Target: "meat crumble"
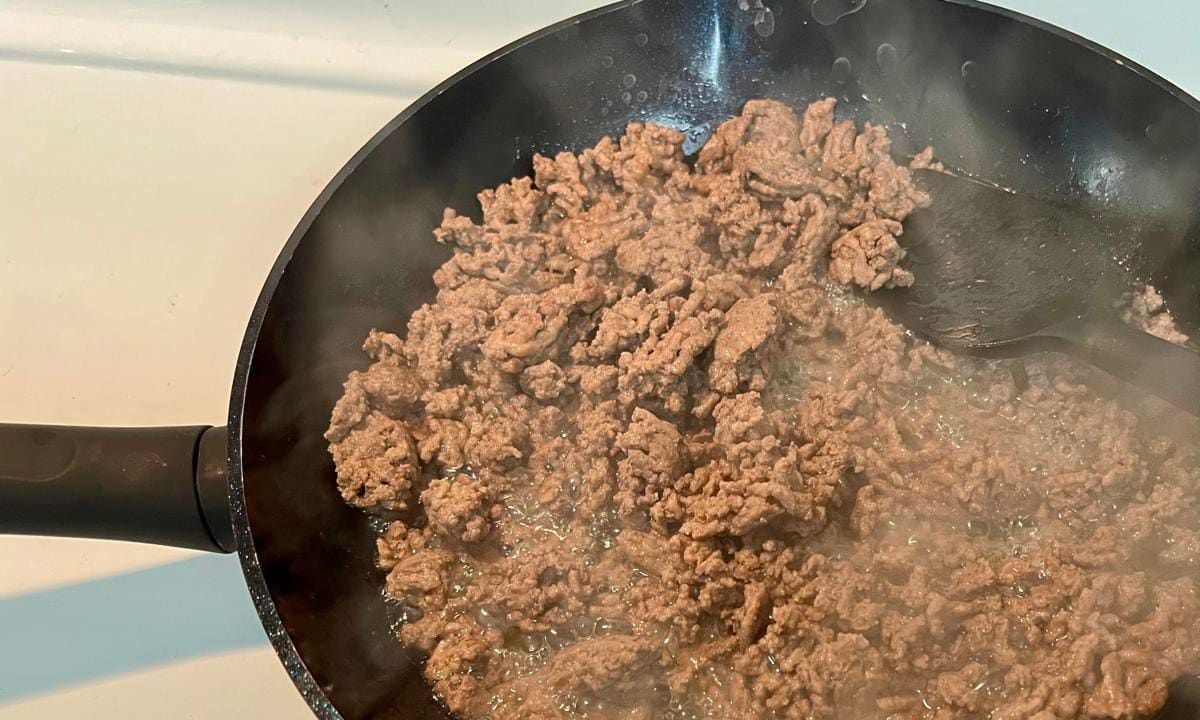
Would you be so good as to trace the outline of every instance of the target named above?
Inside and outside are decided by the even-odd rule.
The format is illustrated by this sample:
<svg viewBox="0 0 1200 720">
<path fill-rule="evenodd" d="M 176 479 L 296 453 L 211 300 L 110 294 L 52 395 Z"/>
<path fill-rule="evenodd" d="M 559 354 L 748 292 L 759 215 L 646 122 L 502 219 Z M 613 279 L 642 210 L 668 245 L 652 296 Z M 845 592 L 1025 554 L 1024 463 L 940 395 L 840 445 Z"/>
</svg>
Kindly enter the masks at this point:
<svg viewBox="0 0 1200 720">
<path fill-rule="evenodd" d="M 1175 344 L 1184 345 L 1191 339 L 1178 328 L 1175 319 L 1166 306 L 1166 302 L 1158 290 L 1151 285 L 1145 285 L 1128 294 L 1125 299 L 1125 307 L 1122 312 L 1122 319 L 1127 323 L 1154 336 Z"/>
<path fill-rule="evenodd" d="M 681 132 L 641 122 L 581 153 L 534 158 L 534 175 L 480 193 L 481 222 L 448 209 L 435 237 L 455 252 L 436 273 L 437 299 L 412 314 L 405 336 L 374 330 L 363 345 L 373 364 L 349 377 L 327 434 L 344 500 L 390 521 L 377 545 L 388 597 L 405 619 L 398 636 L 428 654 L 424 674 L 449 709 L 467 720 L 666 718 L 873 718 L 897 720 L 1146 718 L 1163 706 L 1172 680 L 1199 671 L 1200 476 L 1194 423 L 1169 436 L 1142 420 L 1096 371 L 1056 355 L 989 361 L 955 356 L 918 340 L 861 297 L 915 281 L 904 265 L 903 220 L 931 200 L 893 158 L 884 128 L 836 119 L 834 100 L 816 102 L 799 115 L 778 101 L 755 100 L 717 130 L 692 163 L 683 155 Z"/>
</svg>

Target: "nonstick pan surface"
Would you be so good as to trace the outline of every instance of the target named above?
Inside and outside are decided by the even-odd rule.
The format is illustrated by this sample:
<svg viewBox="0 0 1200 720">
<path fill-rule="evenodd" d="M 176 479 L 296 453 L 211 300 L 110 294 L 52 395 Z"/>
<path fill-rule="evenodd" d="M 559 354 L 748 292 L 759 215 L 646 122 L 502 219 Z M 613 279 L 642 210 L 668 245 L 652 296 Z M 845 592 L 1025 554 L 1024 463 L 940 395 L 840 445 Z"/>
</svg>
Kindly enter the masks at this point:
<svg viewBox="0 0 1200 720">
<path fill-rule="evenodd" d="M 842 115 L 889 125 L 897 155 L 911 154 L 932 143 L 946 163 L 1006 186 L 1081 200 L 1149 217 L 1160 230 L 1134 247 L 1124 238 L 1105 239 L 1138 276 L 1159 286 L 1185 326 L 1200 326 L 1200 242 L 1195 231 L 1200 190 L 1200 104 L 1152 72 L 1064 31 L 972 1 L 918 0 L 644 0 L 620 4 L 572 19 L 506 47 L 441 84 L 381 130 L 341 171 L 306 214 L 279 257 L 253 312 L 237 368 L 228 425 L 229 511 L 247 582 L 267 632 L 298 687 L 320 718 L 449 718 L 421 679 L 420 658 L 404 650 L 396 639 L 375 560 L 376 527 L 368 516 L 342 503 L 322 434 L 347 373 L 366 364 L 357 348 L 370 328 L 402 329 L 412 311 L 434 297 L 431 275 L 449 253 L 431 239 L 444 207 L 473 209 L 476 191 L 530 172 L 532 154 L 580 149 L 638 119 L 685 129 L 692 150 L 748 99 L 768 96 L 800 106 L 825 96 L 837 96 Z M 1165 719 L 1200 718 L 1200 691 L 1185 683 L 1174 688 Z M 201 496 L 208 530 L 217 537 L 221 525 Z"/>
</svg>

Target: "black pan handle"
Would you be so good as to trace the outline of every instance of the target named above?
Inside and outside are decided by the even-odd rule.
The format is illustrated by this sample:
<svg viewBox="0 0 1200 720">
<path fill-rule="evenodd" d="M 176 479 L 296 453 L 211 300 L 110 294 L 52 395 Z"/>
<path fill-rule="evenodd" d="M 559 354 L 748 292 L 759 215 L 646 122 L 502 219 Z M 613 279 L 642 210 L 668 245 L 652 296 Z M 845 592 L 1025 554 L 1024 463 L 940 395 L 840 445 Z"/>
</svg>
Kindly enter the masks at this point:
<svg viewBox="0 0 1200 720">
<path fill-rule="evenodd" d="M 1114 315 L 1105 314 L 1055 326 L 1048 334 L 1071 345 L 1068 351 L 1113 375 L 1147 391 L 1192 415 L 1200 415 L 1200 354 L 1127 325 Z"/>
<path fill-rule="evenodd" d="M 226 476 L 227 434 L 225 428 L 193 427 L 103 428 L 0 424 L 0 534 L 54 535 L 144 542 L 228 553 L 236 549 L 228 505 Z"/>
</svg>

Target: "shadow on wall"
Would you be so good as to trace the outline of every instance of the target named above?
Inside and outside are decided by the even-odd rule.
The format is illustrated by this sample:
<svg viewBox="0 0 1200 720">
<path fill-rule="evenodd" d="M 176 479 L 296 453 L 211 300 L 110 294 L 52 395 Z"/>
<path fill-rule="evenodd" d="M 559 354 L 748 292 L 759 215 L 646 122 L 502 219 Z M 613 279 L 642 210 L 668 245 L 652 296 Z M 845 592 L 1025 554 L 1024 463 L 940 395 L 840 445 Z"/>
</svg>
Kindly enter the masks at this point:
<svg viewBox="0 0 1200 720">
<path fill-rule="evenodd" d="M 65 687 L 209 654 L 266 645 L 267 640 L 248 596 L 236 558 L 215 555 L 199 557 L 146 570 L 0 600 L 0 705 Z"/>
</svg>

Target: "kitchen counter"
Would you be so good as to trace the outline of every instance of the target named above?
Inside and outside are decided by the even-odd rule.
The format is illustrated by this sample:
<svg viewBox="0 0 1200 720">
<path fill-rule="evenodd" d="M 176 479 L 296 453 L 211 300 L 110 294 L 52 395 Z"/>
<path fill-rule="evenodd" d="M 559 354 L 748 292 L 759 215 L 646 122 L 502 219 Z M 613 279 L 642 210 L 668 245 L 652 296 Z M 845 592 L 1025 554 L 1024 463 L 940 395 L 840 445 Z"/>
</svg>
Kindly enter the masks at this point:
<svg viewBox="0 0 1200 720">
<path fill-rule="evenodd" d="M 262 0 L 160 3 L 143 0 L 52 1 L 0 3 L 0 136 L 5 139 L 0 185 L 0 421 L 120 425 L 223 423 L 236 354 L 248 314 L 277 252 L 316 194 L 364 141 L 423 91 L 488 51 L 560 17 L 602 4 L 586 0 L 459 0 L 451 19 L 440 4 L 355 0 L 277 4 Z M 39 718 L 304 718 L 308 713 L 262 634 L 234 558 L 123 543 L 0 536 L 0 720 Z M 1184 0 L 1151 0 L 1145 3 L 1010 0 L 1000 3 L 1066 26 L 1150 66 L 1191 91 L 1200 93 L 1200 63 L 1190 59 L 1200 10 Z"/>
</svg>

